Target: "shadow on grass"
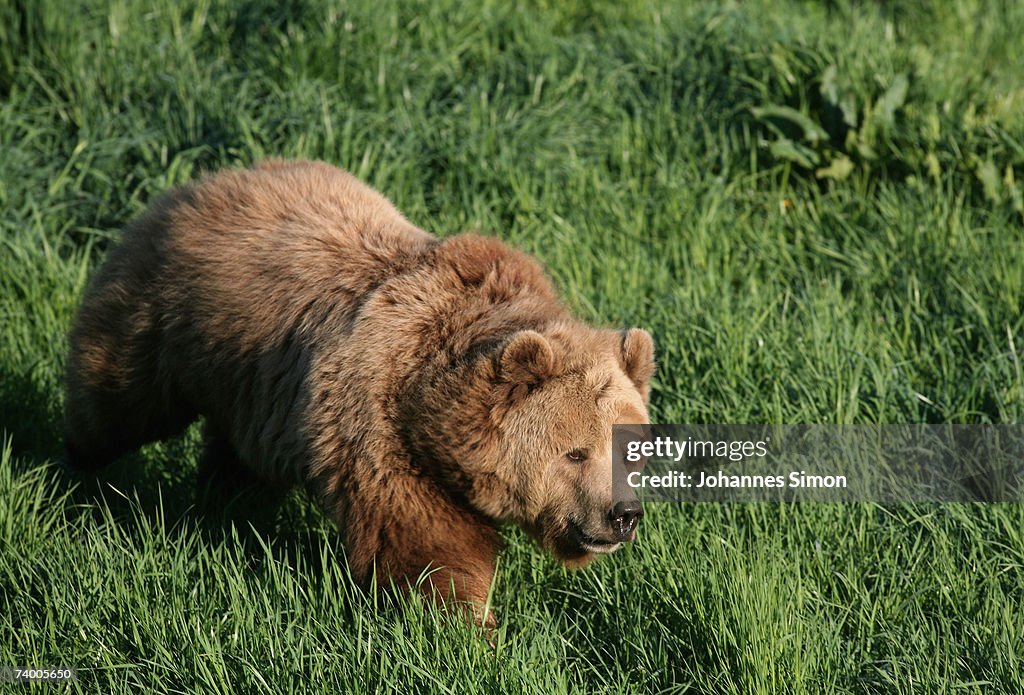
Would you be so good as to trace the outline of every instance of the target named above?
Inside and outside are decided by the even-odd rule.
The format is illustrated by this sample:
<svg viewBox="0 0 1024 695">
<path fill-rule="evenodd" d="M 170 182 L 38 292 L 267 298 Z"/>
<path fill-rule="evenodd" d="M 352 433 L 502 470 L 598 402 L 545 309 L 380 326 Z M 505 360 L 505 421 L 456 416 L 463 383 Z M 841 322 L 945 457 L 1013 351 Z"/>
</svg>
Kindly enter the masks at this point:
<svg viewBox="0 0 1024 695">
<path fill-rule="evenodd" d="M 120 524 L 135 525 L 140 514 L 150 521 L 161 521 L 169 535 L 199 533 L 204 543 L 214 545 L 225 542 L 238 543 L 246 556 L 256 562 L 266 559 L 268 548 L 276 558 L 301 556 L 303 566 L 318 568 L 325 554 L 323 545 L 329 542 L 333 556 L 344 557 L 339 537 L 331 539 L 313 532 L 327 521 L 313 499 L 300 487 L 284 490 L 248 480 L 234 484 L 231 480 L 208 479 L 201 476 L 194 462 L 198 427 L 193 426 L 186 434 L 174 439 L 145 447 L 143 451 L 126 456 L 96 474 L 69 472 L 57 464 L 61 481 L 76 486 L 71 499 L 100 523 L 107 513 Z"/>
<path fill-rule="evenodd" d="M 300 488 L 283 491 L 249 480 L 202 479 L 195 464 L 202 446 L 201 425 L 193 425 L 181 436 L 144 447 L 141 451 L 127 455 L 96 473 L 78 473 L 63 466 L 62 412 L 55 389 L 29 373 L 15 373 L 4 367 L 0 373 L 0 440 L 11 440 L 13 457 L 9 460 L 16 477 L 44 465 L 53 472 L 56 487 L 62 491 L 73 488 L 67 500 L 68 518 L 90 516 L 98 524 L 110 519 L 129 530 L 138 525 L 139 514 L 151 521 L 160 521 L 170 534 L 200 533 L 207 544 L 216 544 L 236 537 L 246 555 L 265 559 L 267 547 L 277 556 L 301 557 L 305 567 L 319 568 L 325 555 L 324 543 L 331 544 L 328 555 L 344 558 L 339 535 L 325 539 L 313 531 L 329 521 L 310 495 Z"/>
<path fill-rule="evenodd" d="M 581 581 L 580 572 L 600 572 L 601 568 L 593 567 L 580 570 L 548 575 L 543 590 L 540 586 L 531 598 L 541 604 L 541 614 L 564 616 L 569 630 L 563 635 L 572 660 L 585 665 L 609 665 L 608 677 L 617 672 L 629 679 L 630 686 L 645 691 L 669 692 L 685 690 L 684 684 L 690 682 L 695 671 L 694 663 L 701 660 L 701 646 L 713 637 L 702 632 L 702 626 L 683 612 L 665 610 L 669 604 L 689 605 L 695 598 L 688 596 L 645 602 L 641 610 L 635 605 L 608 605 L 614 598 L 596 593 Z M 624 571 L 619 577 L 608 581 L 632 583 L 631 573 Z M 604 558 L 605 562 L 615 562 L 617 558 Z"/>
<path fill-rule="evenodd" d="M 15 455 L 20 458 L 51 459 L 58 457 L 62 447 L 59 424 L 61 416 L 59 402 L 54 396 L 52 388 L 41 385 L 43 379 L 34 375 L 31 370 L 24 372 L 12 371 L 8 364 L 0 367 L 0 432 L 11 440 Z"/>
</svg>

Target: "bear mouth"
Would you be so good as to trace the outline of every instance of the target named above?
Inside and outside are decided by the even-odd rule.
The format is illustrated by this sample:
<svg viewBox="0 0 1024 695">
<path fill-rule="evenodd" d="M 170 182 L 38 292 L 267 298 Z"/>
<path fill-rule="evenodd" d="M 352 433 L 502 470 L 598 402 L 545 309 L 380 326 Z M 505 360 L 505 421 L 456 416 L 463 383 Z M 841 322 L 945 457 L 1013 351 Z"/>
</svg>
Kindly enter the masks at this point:
<svg viewBox="0 0 1024 695">
<path fill-rule="evenodd" d="M 577 522 L 570 522 L 570 534 L 574 542 L 582 549 L 588 552 L 599 553 L 611 553 L 620 547 L 622 542 L 598 538 L 587 534 Z"/>
</svg>

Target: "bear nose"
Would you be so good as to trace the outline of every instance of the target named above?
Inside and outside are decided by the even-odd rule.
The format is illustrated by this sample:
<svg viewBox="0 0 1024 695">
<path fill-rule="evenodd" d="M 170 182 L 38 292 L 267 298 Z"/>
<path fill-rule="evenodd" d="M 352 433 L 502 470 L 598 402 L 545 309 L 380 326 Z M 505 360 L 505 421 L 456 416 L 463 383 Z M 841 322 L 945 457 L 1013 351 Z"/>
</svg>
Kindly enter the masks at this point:
<svg viewBox="0 0 1024 695">
<path fill-rule="evenodd" d="M 608 516 L 617 541 L 633 541 L 636 527 L 644 513 L 640 501 L 635 499 L 630 501 L 621 501 L 616 504 Z"/>
</svg>

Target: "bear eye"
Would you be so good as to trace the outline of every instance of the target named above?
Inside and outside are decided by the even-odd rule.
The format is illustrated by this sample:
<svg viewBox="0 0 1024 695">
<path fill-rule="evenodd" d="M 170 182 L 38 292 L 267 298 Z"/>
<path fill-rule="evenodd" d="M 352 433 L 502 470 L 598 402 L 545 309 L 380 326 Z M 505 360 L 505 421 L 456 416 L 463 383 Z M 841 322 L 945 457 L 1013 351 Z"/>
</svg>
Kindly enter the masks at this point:
<svg viewBox="0 0 1024 695">
<path fill-rule="evenodd" d="M 588 457 L 588 451 L 585 449 L 574 449 L 566 453 L 566 458 L 575 463 L 583 463 Z"/>
</svg>

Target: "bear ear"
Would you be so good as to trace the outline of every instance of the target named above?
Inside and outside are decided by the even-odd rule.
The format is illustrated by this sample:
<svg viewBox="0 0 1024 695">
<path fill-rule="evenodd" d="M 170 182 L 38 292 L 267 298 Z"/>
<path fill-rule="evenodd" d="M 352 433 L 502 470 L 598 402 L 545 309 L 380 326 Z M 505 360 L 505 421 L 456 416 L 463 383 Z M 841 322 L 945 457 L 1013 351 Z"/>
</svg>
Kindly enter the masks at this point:
<svg viewBox="0 0 1024 695">
<path fill-rule="evenodd" d="M 653 339 L 647 331 L 637 328 L 632 328 L 622 332 L 621 357 L 625 373 L 646 398 L 649 382 L 655 371 Z"/>
<path fill-rule="evenodd" d="M 550 377 L 554 370 L 554 355 L 551 345 L 544 336 L 534 330 L 524 330 L 514 334 L 501 350 L 499 358 L 499 377 L 502 381 L 520 384 L 537 384 Z"/>
</svg>

